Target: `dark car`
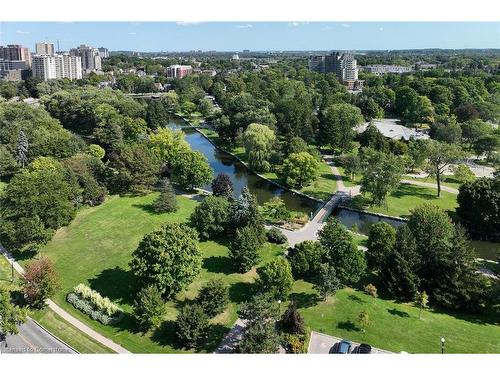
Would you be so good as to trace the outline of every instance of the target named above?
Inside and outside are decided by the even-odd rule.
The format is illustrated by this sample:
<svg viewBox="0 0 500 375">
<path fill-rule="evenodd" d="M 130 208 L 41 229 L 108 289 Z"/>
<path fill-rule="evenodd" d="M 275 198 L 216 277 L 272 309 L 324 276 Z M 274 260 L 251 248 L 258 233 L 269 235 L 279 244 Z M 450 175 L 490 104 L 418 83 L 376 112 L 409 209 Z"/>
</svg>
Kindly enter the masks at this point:
<svg viewBox="0 0 500 375">
<path fill-rule="evenodd" d="M 350 350 L 351 350 L 352 344 L 350 341 L 346 340 L 341 340 L 340 342 L 334 345 L 333 349 L 333 353 L 340 354 L 349 354 Z"/>
<path fill-rule="evenodd" d="M 370 354 L 372 349 L 370 345 L 368 344 L 363 343 L 358 346 L 351 352 L 354 354 Z"/>
</svg>

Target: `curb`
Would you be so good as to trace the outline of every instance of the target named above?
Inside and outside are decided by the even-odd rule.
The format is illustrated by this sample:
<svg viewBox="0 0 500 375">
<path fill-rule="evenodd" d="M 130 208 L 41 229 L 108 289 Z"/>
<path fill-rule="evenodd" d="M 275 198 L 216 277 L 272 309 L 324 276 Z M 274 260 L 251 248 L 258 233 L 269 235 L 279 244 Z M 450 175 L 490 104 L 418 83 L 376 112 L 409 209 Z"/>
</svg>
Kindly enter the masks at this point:
<svg viewBox="0 0 500 375">
<path fill-rule="evenodd" d="M 74 352 L 76 353 L 74 354 L 81 354 L 81 353 L 61 339 L 54 334 L 49 331 L 45 328 L 38 322 L 34 319 L 30 317 L 29 319 L 33 322 L 39 327 L 46 333 L 55 339 L 60 342 Z"/>
</svg>

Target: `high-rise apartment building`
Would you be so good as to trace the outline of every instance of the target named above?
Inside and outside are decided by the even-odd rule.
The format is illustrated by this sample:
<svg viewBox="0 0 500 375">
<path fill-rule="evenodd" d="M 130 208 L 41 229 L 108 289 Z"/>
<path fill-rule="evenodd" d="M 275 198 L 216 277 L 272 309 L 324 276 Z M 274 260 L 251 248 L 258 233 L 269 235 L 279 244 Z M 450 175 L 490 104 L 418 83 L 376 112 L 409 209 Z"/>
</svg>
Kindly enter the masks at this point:
<svg viewBox="0 0 500 375">
<path fill-rule="evenodd" d="M 94 71 L 101 71 L 101 58 L 99 54 L 99 49 L 95 48 L 84 45 L 81 45 L 78 47 L 70 50 L 70 56 L 79 56 L 81 59 L 82 68 L 84 75 Z"/>
<path fill-rule="evenodd" d="M 335 73 L 339 81 L 345 84 L 349 87 L 360 87 L 358 79 L 358 75 L 357 60 L 355 59 L 353 54 L 334 52 L 329 55 L 323 56 L 310 56 L 308 64 L 310 70 L 322 73 Z"/>
<path fill-rule="evenodd" d="M 71 80 L 82 78 L 82 69 L 81 58 L 78 56 L 72 56 L 68 54 L 64 54 L 60 55 L 33 55 L 33 64 L 32 69 L 34 77 L 39 78 L 45 81 L 52 79 L 56 79 L 67 78 Z"/>
<path fill-rule="evenodd" d="M 54 45 L 53 43 L 43 42 L 38 42 L 40 43 L 36 43 L 35 48 L 37 56 L 38 55 L 53 55 L 55 54 Z"/>
<path fill-rule="evenodd" d="M 103 47 L 99 47 L 98 49 L 98 53 L 101 58 L 101 59 L 110 57 L 109 56 L 109 52 L 107 48 Z"/>
<path fill-rule="evenodd" d="M 29 49 L 20 45 L 8 45 L 5 47 L 0 45 L 0 59 L 15 61 L 25 61 L 28 67 L 32 66 L 31 65 L 31 55 Z"/>
</svg>

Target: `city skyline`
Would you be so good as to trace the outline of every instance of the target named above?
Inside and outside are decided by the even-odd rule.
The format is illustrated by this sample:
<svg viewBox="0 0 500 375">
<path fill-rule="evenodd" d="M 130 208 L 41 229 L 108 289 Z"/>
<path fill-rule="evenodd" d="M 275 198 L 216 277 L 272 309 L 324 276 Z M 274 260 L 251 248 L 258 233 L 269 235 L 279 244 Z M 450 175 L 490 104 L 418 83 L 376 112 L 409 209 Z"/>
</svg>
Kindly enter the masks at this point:
<svg viewBox="0 0 500 375">
<path fill-rule="evenodd" d="M 81 44 L 106 47 L 111 50 L 123 50 L 143 52 L 153 52 L 168 51 L 175 52 L 195 50 L 240 51 L 246 49 L 256 51 L 363 50 L 386 50 L 439 48 L 443 49 L 500 48 L 500 23 L 496 22 L 307 22 L 205 22 L 199 23 L 177 22 L 0 22 L 0 45 L 13 44 L 21 44 L 34 51 L 36 42 L 48 41 L 54 43 L 56 47 L 59 40 L 61 50 L 68 50 Z"/>
</svg>

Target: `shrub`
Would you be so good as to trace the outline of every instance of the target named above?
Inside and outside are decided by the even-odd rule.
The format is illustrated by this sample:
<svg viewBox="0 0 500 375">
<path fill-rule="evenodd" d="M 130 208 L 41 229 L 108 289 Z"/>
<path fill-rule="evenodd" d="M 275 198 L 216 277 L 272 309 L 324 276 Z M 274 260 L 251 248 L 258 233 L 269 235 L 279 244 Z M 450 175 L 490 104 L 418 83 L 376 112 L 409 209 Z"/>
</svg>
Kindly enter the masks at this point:
<svg viewBox="0 0 500 375">
<path fill-rule="evenodd" d="M 292 268 L 293 275 L 297 278 L 304 277 L 309 277 L 315 275 L 318 271 L 320 265 L 324 254 L 324 250 L 318 242 L 314 241 L 304 241 L 294 246 L 293 248 L 289 249 L 288 256 L 288 260 Z"/>
<path fill-rule="evenodd" d="M 288 333 L 283 336 L 284 345 L 287 352 L 288 353 L 297 354 L 306 353 L 305 340 L 305 335 L 301 335 L 291 334 Z"/>
<path fill-rule="evenodd" d="M 89 316 L 93 319 L 106 325 L 118 322 L 123 316 L 123 310 L 110 301 L 107 297 L 103 297 L 97 292 L 93 290 L 89 287 L 83 284 L 79 284 L 73 288 L 73 292 L 68 294 L 66 298 L 69 303 L 82 312 Z"/>
<path fill-rule="evenodd" d="M 280 244 L 284 244 L 287 242 L 287 238 L 279 229 L 275 228 L 270 228 L 266 233 L 267 240 L 272 243 Z"/>
<path fill-rule="evenodd" d="M 162 182 L 161 190 L 160 194 L 155 201 L 153 205 L 156 212 L 161 213 L 167 212 L 166 213 L 176 212 L 179 208 L 176 195 L 174 190 L 172 186 L 168 180 L 164 179 Z"/>
<path fill-rule="evenodd" d="M 93 290 L 89 287 L 83 284 L 78 284 L 73 290 L 75 294 L 86 300 L 90 301 L 97 311 L 101 311 L 110 316 L 122 311 L 118 306 L 110 301 L 108 297 L 103 297 L 97 292 Z"/>
<path fill-rule="evenodd" d="M 377 297 L 377 289 L 373 284 L 369 283 L 364 288 L 365 293 L 375 298 Z"/>
<path fill-rule="evenodd" d="M 212 279 L 207 282 L 201 289 L 198 296 L 197 301 L 204 311 L 209 317 L 213 317 L 222 312 L 223 312 L 229 302 L 229 290 L 227 285 L 225 285 L 221 279 Z"/>
</svg>

